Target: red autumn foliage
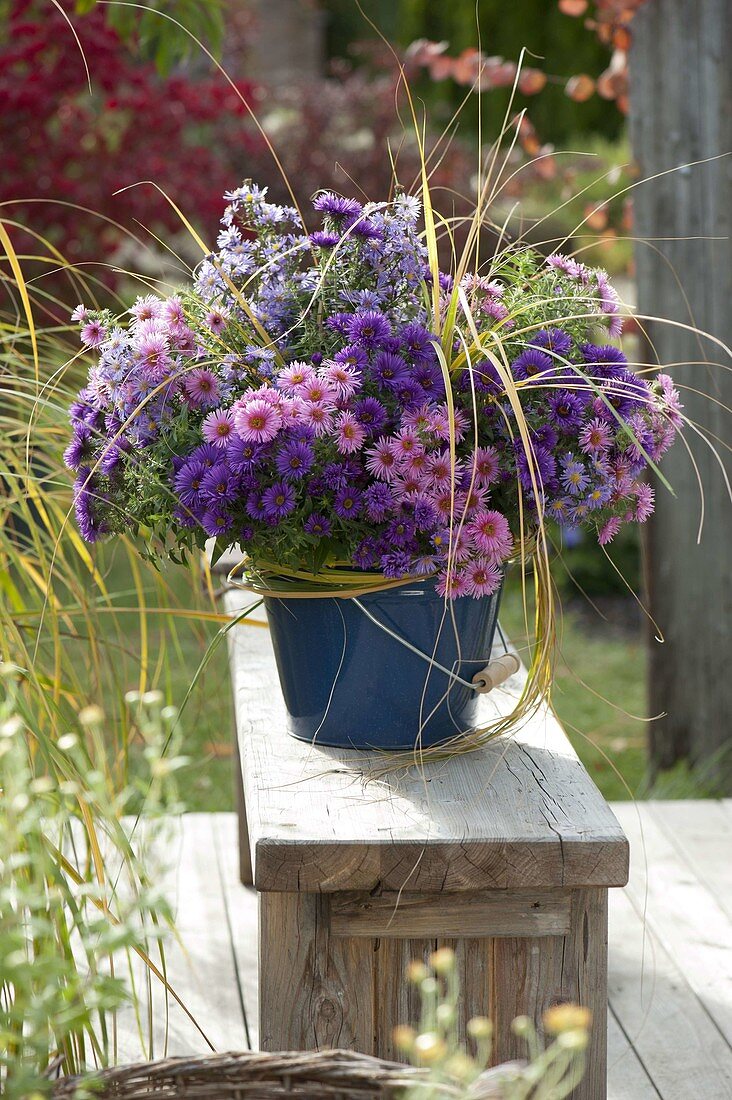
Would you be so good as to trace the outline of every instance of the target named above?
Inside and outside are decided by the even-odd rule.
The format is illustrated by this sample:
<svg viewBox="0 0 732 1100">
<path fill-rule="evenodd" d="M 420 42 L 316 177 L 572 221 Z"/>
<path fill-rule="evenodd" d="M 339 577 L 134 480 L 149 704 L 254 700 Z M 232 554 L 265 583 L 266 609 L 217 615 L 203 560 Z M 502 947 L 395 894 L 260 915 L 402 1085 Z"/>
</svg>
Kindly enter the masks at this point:
<svg viewBox="0 0 732 1100">
<path fill-rule="evenodd" d="M 106 24 L 102 10 L 94 10 L 75 24 L 89 67 L 93 91 L 90 95 L 80 50 L 62 14 L 44 0 L 13 0 L 7 35 L 0 52 L 0 147 L 3 151 L 0 193 L 4 217 L 18 220 L 48 239 L 70 261 L 109 259 L 122 236 L 112 222 L 139 233 L 139 223 L 161 236 L 180 230 L 180 220 L 162 194 L 150 185 L 134 186 L 142 181 L 153 181 L 201 225 L 207 236 L 213 235 L 221 210 L 221 193 L 248 172 L 248 157 L 259 157 L 263 142 L 248 123 L 247 111 L 236 92 L 219 78 L 160 77 L 152 64 L 139 62 Z M 236 88 L 245 99 L 253 97 L 252 85 L 241 81 Z M 61 0 L 66 12 L 73 13 L 71 0 Z M 79 206 L 100 215 L 101 219 L 84 212 Z"/>
</svg>

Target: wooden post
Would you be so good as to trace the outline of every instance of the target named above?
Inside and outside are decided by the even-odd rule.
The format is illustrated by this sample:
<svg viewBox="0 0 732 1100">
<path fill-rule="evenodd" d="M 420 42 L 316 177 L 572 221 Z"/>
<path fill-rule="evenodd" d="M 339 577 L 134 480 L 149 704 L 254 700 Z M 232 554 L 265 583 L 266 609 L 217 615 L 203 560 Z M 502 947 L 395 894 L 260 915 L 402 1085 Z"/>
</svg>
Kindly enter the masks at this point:
<svg viewBox="0 0 732 1100">
<path fill-rule="evenodd" d="M 732 155 L 696 167 L 689 163 L 730 153 L 732 149 L 732 4 L 726 0 L 648 0 L 632 22 L 631 83 L 631 136 L 641 179 L 676 168 L 673 172 L 634 189 L 635 233 L 641 240 L 635 247 L 639 313 L 666 317 L 703 329 L 729 345 L 732 339 Z M 656 771 L 680 760 L 711 764 L 728 793 L 732 793 L 732 755 L 729 751 L 732 679 L 728 668 L 732 646 L 732 508 L 723 476 L 711 451 L 690 429 L 686 434 L 704 487 L 705 513 L 701 545 L 697 543 L 701 499 L 695 470 L 683 443 L 675 446 L 662 467 L 677 497 L 657 484 L 657 510 L 648 528 L 648 574 L 651 611 L 666 641 L 650 643 L 650 713 L 666 715 L 650 726 L 652 768 Z M 720 346 L 680 329 L 650 322 L 647 333 L 660 361 L 678 364 L 672 371 L 681 392 L 687 415 L 721 440 L 718 449 L 729 468 L 730 414 L 724 406 L 732 406 L 732 361 Z"/>
</svg>

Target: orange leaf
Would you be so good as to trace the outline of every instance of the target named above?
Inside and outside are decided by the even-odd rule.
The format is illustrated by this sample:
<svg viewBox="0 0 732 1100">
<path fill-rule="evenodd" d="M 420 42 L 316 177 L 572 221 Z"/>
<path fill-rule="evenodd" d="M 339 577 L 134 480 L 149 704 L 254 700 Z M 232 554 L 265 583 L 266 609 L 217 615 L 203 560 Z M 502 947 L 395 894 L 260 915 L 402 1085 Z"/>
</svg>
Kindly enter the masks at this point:
<svg viewBox="0 0 732 1100">
<path fill-rule="evenodd" d="M 559 9 L 563 14 L 574 17 L 578 17 L 584 14 L 588 6 L 587 0 L 558 0 L 558 5 Z"/>
<path fill-rule="evenodd" d="M 565 87 L 565 93 L 576 102 L 583 102 L 587 100 L 594 94 L 595 88 L 595 82 L 589 75 L 582 73 L 571 77 L 568 81 Z"/>
</svg>

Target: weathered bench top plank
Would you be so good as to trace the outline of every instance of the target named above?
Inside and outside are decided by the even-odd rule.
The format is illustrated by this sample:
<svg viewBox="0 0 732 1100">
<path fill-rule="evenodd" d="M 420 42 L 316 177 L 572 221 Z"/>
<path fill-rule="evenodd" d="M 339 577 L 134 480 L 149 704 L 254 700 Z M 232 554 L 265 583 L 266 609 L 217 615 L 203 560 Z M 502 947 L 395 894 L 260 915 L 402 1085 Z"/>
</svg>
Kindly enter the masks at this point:
<svg viewBox="0 0 732 1100">
<path fill-rule="evenodd" d="M 627 881 L 628 851 L 624 833 L 550 712 L 544 712 L 525 723 L 521 729 L 474 752 L 437 763 L 384 773 L 384 755 L 314 746 L 294 740 L 286 733 L 284 708 L 268 630 L 241 623 L 230 632 L 230 657 L 256 887 L 260 890 L 318 891 L 361 890 L 457 891 L 490 888 L 623 885 Z M 510 711 L 521 686 L 521 674 L 483 700 L 486 720 Z M 246 592 L 228 591 L 223 598 L 226 610 L 232 615 L 252 601 Z"/>
</svg>

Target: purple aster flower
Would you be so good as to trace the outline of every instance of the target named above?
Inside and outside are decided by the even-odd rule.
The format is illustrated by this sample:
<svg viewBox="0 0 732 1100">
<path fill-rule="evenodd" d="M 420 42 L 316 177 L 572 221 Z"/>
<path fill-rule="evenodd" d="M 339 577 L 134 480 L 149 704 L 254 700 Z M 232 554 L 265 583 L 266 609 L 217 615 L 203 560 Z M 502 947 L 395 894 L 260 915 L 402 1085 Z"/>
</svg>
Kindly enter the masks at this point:
<svg viewBox="0 0 732 1100">
<path fill-rule="evenodd" d="M 306 441 L 290 440 L 278 452 L 275 462 L 278 473 L 283 477 L 293 480 L 299 480 L 308 472 L 314 461 L 313 449 Z"/>
<path fill-rule="evenodd" d="M 351 220 L 359 217 L 363 209 L 361 205 L 357 200 L 348 198 L 326 191 L 318 195 L 313 203 L 314 209 L 332 218 L 339 219 L 345 218 Z"/>
<path fill-rule="evenodd" d="M 580 349 L 585 363 L 591 368 L 588 372 L 592 378 L 600 379 L 612 379 L 620 377 L 624 374 L 624 369 L 627 365 L 627 358 L 621 350 L 612 344 L 598 345 L 588 343 L 581 345 Z"/>
<path fill-rule="evenodd" d="M 531 347 L 521 353 L 511 364 L 511 369 L 514 377 L 520 380 L 530 380 L 552 371 L 554 367 L 553 361 L 549 355 L 537 348 Z"/>
<path fill-rule="evenodd" d="M 158 330 L 147 334 L 137 342 L 136 355 L 139 365 L 145 370 L 148 377 L 155 382 L 162 380 L 171 363 L 168 339 L 166 334 Z"/>
<path fill-rule="evenodd" d="M 400 344 L 404 349 L 407 357 L 412 363 L 434 362 L 436 354 L 433 344 L 434 336 L 422 325 L 417 322 L 410 322 L 401 331 L 399 335 Z"/>
<path fill-rule="evenodd" d="M 412 378 L 406 378 L 397 385 L 393 387 L 395 396 L 402 408 L 407 409 L 411 408 L 422 403 L 424 398 L 424 391 L 418 383 Z"/>
<path fill-rule="evenodd" d="M 612 495 L 612 487 L 609 483 L 593 485 L 585 497 L 585 501 L 590 511 L 595 511 L 605 506 L 609 501 Z"/>
<path fill-rule="evenodd" d="M 401 550 L 391 553 L 382 555 L 380 563 L 382 571 L 387 578 L 392 579 L 399 579 L 409 576 L 411 572 L 412 560 L 410 554 Z"/>
<path fill-rule="evenodd" d="M 617 516 L 611 516 L 606 522 L 600 530 L 598 536 L 598 541 L 601 546 L 608 545 L 619 531 L 622 525 L 622 520 Z"/>
<path fill-rule="evenodd" d="M 388 485 L 383 482 L 373 482 L 366 490 L 364 494 L 364 500 L 367 518 L 371 521 L 377 523 L 384 521 L 389 513 L 393 510 L 395 503 L 393 495 Z"/>
<path fill-rule="evenodd" d="M 373 568 L 378 562 L 374 539 L 366 536 L 356 548 L 351 555 L 353 563 L 360 569 L 365 570 Z"/>
<path fill-rule="evenodd" d="M 327 537 L 331 531 L 331 524 L 328 518 L 318 513 L 312 513 L 305 521 L 303 527 L 306 533 L 319 537 Z"/>
<path fill-rule="evenodd" d="M 230 501 L 236 494 L 238 490 L 237 480 L 225 462 L 221 461 L 212 466 L 204 475 L 201 485 L 201 491 L 203 499 L 209 501 Z"/>
<path fill-rule="evenodd" d="M 613 434 L 610 427 L 606 421 L 596 418 L 589 421 L 583 428 L 579 435 L 579 442 L 581 450 L 588 454 L 602 453 L 608 450 L 613 440 Z"/>
<path fill-rule="evenodd" d="M 542 329 L 535 333 L 530 341 L 532 346 L 548 350 L 558 356 L 562 357 L 566 357 L 570 350 L 572 345 L 572 340 L 569 334 L 564 330 L 560 328 L 550 328 L 548 329 Z"/>
<path fill-rule="evenodd" d="M 400 355 L 385 351 L 380 351 L 376 356 L 371 367 L 371 374 L 374 380 L 381 386 L 386 386 L 392 389 L 397 389 L 400 384 L 407 381 L 409 376 L 406 362 Z"/>
<path fill-rule="evenodd" d="M 130 444 L 128 440 L 121 438 L 114 442 L 110 442 L 105 448 L 102 453 L 99 466 L 101 472 L 106 475 L 110 475 L 121 463 L 123 458 L 130 448 Z"/>
<path fill-rule="evenodd" d="M 415 524 L 405 516 L 399 516 L 390 522 L 384 534 L 384 540 L 388 546 L 403 548 L 408 546 L 412 543 L 415 533 Z"/>
<path fill-rule="evenodd" d="M 246 510 L 249 516 L 255 520 L 264 520 L 268 516 L 263 501 L 263 495 L 259 490 L 254 490 L 248 494 L 246 502 Z"/>
<path fill-rule="evenodd" d="M 383 237 L 383 230 L 368 219 L 359 219 L 352 223 L 349 230 L 350 234 L 366 240 L 381 240 Z"/>
<path fill-rule="evenodd" d="M 349 519 L 358 515 L 361 509 L 361 494 L 353 487 L 347 486 L 339 490 L 336 496 L 333 507 L 334 512 L 341 518 Z"/>
<path fill-rule="evenodd" d="M 182 503 L 188 508 L 195 508 L 202 501 L 202 488 L 203 480 L 208 472 L 208 468 L 201 460 L 188 460 L 176 474 L 174 480 L 174 488 Z"/>
<path fill-rule="evenodd" d="M 330 328 L 340 334 L 345 336 L 349 330 L 350 323 L 353 319 L 353 313 L 338 312 L 325 319 L 325 324 Z"/>
<path fill-rule="evenodd" d="M 95 437 L 90 427 L 82 422 L 75 424 L 72 438 L 64 452 L 63 457 L 64 462 L 69 469 L 76 470 L 93 458 L 95 446 Z"/>
<path fill-rule="evenodd" d="M 295 494 L 291 485 L 284 481 L 280 481 L 267 488 L 262 495 L 262 506 L 265 518 L 274 518 L 278 520 L 286 516 L 293 511 L 296 505 Z"/>
<path fill-rule="evenodd" d="M 100 514 L 98 506 L 100 499 L 96 490 L 96 479 L 88 467 L 80 467 L 74 486 L 74 507 L 77 524 L 84 540 L 90 543 L 94 543 L 110 529 Z"/>
<path fill-rule="evenodd" d="M 436 400 L 443 400 L 445 396 L 445 388 L 444 379 L 439 366 L 426 363 L 419 363 L 412 372 L 412 379 L 421 389 L 424 395 Z"/>
<path fill-rule="evenodd" d="M 374 397 L 366 397 L 353 404 L 353 414 L 369 435 L 373 435 L 384 427 L 387 419 L 387 412 L 383 404 Z"/>
<path fill-rule="evenodd" d="M 310 235 L 310 241 L 313 246 L 324 248 L 333 248 L 338 244 L 340 239 L 339 235 L 322 231 L 316 231 Z"/>
<path fill-rule="evenodd" d="M 558 440 L 558 435 L 554 428 L 548 424 L 542 424 L 537 428 L 533 434 L 533 441 L 551 451 L 555 448 Z"/>
<path fill-rule="evenodd" d="M 546 511 L 548 517 L 563 525 L 569 523 L 571 518 L 571 514 L 574 504 L 572 498 L 567 496 L 562 496 L 554 499 L 547 504 Z"/>
<path fill-rule="evenodd" d="M 204 513 L 200 521 L 201 525 L 206 533 L 213 538 L 224 534 L 231 530 L 233 523 L 233 518 L 231 514 L 223 504 L 219 504 L 208 508 Z"/>
<path fill-rule="evenodd" d="M 221 461 L 222 455 L 220 449 L 211 443 L 206 442 L 200 445 L 191 452 L 189 459 L 199 461 L 203 463 L 207 469 Z"/>
<path fill-rule="evenodd" d="M 421 532 L 433 531 L 439 522 L 438 512 L 427 496 L 416 500 L 414 506 L 414 520 L 417 530 Z"/>
<path fill-rule="evenodd" d="M 544 447 L 538 445 L 533 448 L 533 470 L 539 489 L 545 491 L 553 485 L 556 474 L 556 460 L 553 454 Z M 532 494 L 534 490 L 527 454 L 521 449 L 517 459 L 517 471 L 520 483 L 526 493 Z"/>
<path fill-rule="evenodd" d="M 553 424 L 562 431 L 571 431 L 579 427 L 583 419 L 584 405 L 580 397 L 570 391 L 558 390 L 548 396 L 548 403 Z"/>
<path fill-rule="evenodd" d="M 353 368 L 361 373 L 368 365 L 368 355 L 364 349 L 355 344 L 349 344 L 344 347 L 333 356 L 334 361 L 344 366 Z"/>
<path fill-rule="evenodd" d="M 363 310 L 350 317 L 347 330 L 349 338 L 367 348 L 376 348 L 392 333 L 388 319 L 381 313 L 375 310 Z"/>
</svg>

